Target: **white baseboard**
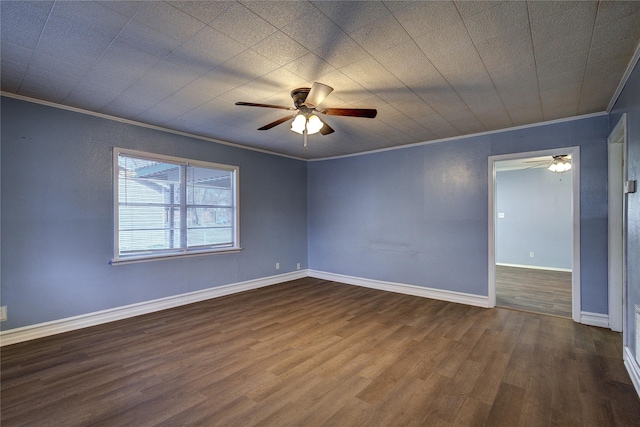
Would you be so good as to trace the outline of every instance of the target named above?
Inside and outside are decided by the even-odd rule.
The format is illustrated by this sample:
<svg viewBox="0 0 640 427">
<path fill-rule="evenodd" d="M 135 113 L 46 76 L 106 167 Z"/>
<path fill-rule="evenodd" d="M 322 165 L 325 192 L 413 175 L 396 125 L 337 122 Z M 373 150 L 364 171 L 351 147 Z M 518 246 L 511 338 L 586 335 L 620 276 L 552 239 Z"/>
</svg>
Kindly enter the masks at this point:
<svg viewBox="0 0 640 427">
<path fill-rule="evenodd" d="M 549 267 L 545 266 L 525 265 L 518 264 L 500 263 L 496 262 L 496 265 L 499 266 L 511 267 L 531 269 L 542 270 L 552 271 L 567 272 L 572 272 L 572 268 L 567 268 Z"/>
<path fill-rule="evenodd" d="M 637 362 L 634 358 L 629 347 L 628 346 L 624 346 L 623 356 L 624 364 L 628 372 L 635 389 L 640 398 L 640 367 Z"/>
<path fill-rule="evenodd" d="M 314 270 L 300 270 L 294 272 L 236 283 L 139 303 L 52 321 L 3 331 L 0 332 L 0 347 L 57 334 L 137 316 L 202 301 L 248 290 L 255 289 L 305 277 L 311 277 L 386 291 L 487 308 L 489 307 L 488 297 L 484 296 L 399 283 L 376 280 Z M 593 326 L 609 328 L 609 315 L 596 313 L 582 312 L 580 323 Z"/>
<path fill-rule="evenodd" d="M 580 312 L 580 323 L 582 324 L 599 327 L 605 328 L 609 328 L 609 318 L 608 314 L 604 314 L 587 312 Z"/>
<path fill-rule="evenodd" d="M 334 281 L 342 283 L 393 292 L 458 303 L 481 307 L 488 308 L 489 304 L 488 297 L 477 295 L 445 290 L 422 287 L 413 285 L 389 282 L 350 276 L 314 270 L 309 270 L 308 273 L 310 277 Z"/>
<path fill-rule="evenodd" d="M 226 285 L 163 298 L 114 308 L 33 325 L 7 330 L 0 332 L 0 347 L 39 338 L 115 321 L 202 301 L 231 294 L 259 288 L 301 278 L 308 277 L 308 270 L 298 270 L 298 271 Z"/>
</svg>

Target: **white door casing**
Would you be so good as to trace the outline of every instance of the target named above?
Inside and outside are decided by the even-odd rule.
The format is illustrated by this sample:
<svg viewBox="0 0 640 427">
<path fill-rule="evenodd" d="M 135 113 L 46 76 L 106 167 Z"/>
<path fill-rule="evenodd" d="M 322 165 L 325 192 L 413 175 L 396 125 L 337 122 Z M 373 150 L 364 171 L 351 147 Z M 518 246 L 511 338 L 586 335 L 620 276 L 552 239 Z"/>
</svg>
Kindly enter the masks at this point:
<svg viewBox="0 0 640 427">
<path fill-rule="evenodd" d="M 626 179 L 626 114 L 624 114 L 608 137 L 608 297 L 609 327 L 614 331 L 620 332 L 624 330 L 624 303 L 626 276 L 626 231 L 625 227 L 626 221 L 626 202 L 624 194 L 624 183 Z"/>
<path fill-rule="evenodd" d="M 580 174 L 579 147 L 567 147 L 564 148 L 489 156 L 488 161 L 489 172 L 488 177 L 488 229 L 488 299 L 489 307 L 495 307 L 496 303 L 495 270 L 495 245 L 496 213 L 496 167 L 495 163 L 499 161 L 521 159 L 536 157 L 560 155 L 571 155 L 573 184 L 572 195 L 572 220 L 573 228 L 572 233 L 573 237 L 572 250 L 572 318 L 576 323 L 581 321 L 580 251 Z"/>
</svg>

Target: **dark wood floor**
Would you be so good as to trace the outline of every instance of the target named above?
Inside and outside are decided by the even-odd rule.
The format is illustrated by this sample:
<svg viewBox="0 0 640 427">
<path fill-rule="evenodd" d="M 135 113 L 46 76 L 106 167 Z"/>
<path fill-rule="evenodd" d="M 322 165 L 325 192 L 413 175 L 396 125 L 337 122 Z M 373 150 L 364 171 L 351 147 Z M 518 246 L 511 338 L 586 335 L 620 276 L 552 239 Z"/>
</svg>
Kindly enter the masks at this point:
<svg viewBox="0 0 640 427">
<path fill-rule="evenodd" d="M 218 426 L 521 426 L 637 426 L 640 419 L 640 402 L 623 365 L 620 335 L 608 330 L 576 324 L 572 320 L 505 309 L 486 309 L 386 292 L 308 278 L 2 348 L 1 426 L 174 426 L 195 425 Z"/>
<path fill-rule="evenodd" d="M 500 307 L 506 307 L 538 313 L 548 314 L 570 318 L 572 317 L 572 273 L 568 272 L 501 266 L 496 266 L 496 305 Z"/>
</svg>

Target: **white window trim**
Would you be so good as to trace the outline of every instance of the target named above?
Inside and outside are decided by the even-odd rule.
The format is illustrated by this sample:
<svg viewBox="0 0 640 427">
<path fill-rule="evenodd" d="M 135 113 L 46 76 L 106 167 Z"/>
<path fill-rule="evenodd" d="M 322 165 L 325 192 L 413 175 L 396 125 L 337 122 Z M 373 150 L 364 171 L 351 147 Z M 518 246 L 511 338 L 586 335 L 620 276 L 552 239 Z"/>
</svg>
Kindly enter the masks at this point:
<svg viewBox="0 0 640 427">
<path fill-rule="evenodd" d="M 136 150 L 113 147 L 112 152 L 112 168 L 113 206 L 113 257 L 110 262 L 111 265 L 119 265 L 162 260 L 194 257 L 217 254 L 237 253 L 241 251 L 240 240 L 239 167 L 236 166 L 158 154 Z M 148 255 L 135 255 L 120 257 L 119 252 L 119 201 L 118 158 L 120 154 L 148 160 L 168 162 L 207 168 L 213 168 L 232 172 L 232 190 L 234 198 L 235 215 L 234 234 L 234 245 L 221 248 L 214 248 Z"/>
</svg>

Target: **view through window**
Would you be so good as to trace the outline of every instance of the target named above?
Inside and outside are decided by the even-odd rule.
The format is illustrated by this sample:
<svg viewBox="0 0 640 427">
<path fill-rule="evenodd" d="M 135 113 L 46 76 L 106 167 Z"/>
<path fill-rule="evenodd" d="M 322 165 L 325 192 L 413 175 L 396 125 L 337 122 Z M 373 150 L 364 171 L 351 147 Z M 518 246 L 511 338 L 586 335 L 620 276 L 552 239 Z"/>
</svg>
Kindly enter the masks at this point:
<svg viewBox="0 0 640 427">
<path fill-rule="evenodd" d="M 142 258 L 149 258 L 207 252 L 227 251 L 239 249 L 237 175 L 238 167 L 119 149 L 115 149 L 114 154 L 115 242 L 114 262 Z"/>
</svg>

